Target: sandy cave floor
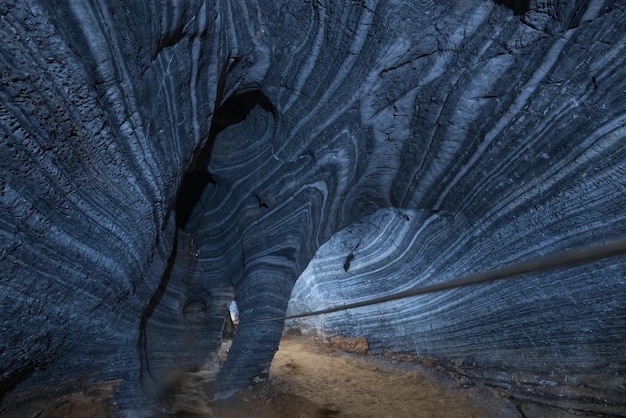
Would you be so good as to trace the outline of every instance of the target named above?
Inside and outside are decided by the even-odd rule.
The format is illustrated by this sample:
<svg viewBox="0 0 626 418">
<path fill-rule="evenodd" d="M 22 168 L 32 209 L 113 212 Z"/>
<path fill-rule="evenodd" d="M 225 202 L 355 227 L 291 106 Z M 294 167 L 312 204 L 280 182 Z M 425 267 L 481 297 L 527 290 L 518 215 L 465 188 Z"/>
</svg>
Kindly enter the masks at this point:
<svg viewBox="0 0 626 418">
<path fill-rule="evenodd" d="M 242 393 L 225 403 L 201 407 L 195 402 L 186 402 L 184 397 L 179 398 L 178 407 L 182 408 L 173 416 L 180 418 L 218 417 L 233 418 L 253 417 L 264 418 L 283 417 L 287 418 L 344 417 L 507 417 L 518 416 L 513 405 L 495 396 L 487 390 L 466 385 L 462 382 L 444 378 L 416 364 L 347 353 L 316 338 L 297 336 L 286 336 L 282 340 L 271 367 L 269 381 Z"/>
</svg>

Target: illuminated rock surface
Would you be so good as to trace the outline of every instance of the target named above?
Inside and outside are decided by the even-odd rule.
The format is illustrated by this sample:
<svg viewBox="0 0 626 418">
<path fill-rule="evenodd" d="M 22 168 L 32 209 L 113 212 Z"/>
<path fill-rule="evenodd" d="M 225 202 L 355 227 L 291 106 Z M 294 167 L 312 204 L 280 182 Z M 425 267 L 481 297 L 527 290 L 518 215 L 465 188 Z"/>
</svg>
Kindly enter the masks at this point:
<svg viewBox="0 0 626 418">
<path fill-rule="evenodd" d="M 114 396 L 120 411 L 149 411 L 181 372 L 201 367 L 219 347 L 227 306 L 235 293 L 242 318 L 230 354 L 214 385 L 223 395 L 265 377 L 284 324 L 253 320 L 284 315 L 294 283 L 309 264 L 294 290 L 291 312 L 315 309 L 389 293 L 621 236 L 626 233 L 626 10 L 620 1 L 489 1 L 183 2 L 100 1 L 64 3 L 4 1 L 0 6 L 0 215 L 0 392 L 5 399 L 37 387 L 71 381 L 120 382 Z M 625 414 L 626 260 L 622 257 L 481 287 L 461 289 L 307 320 L 323 332 L 367 337 L 371 350 L 388 350 L 432 357 L 448 368 L 504 390 L 525 408 L 554 408 Z"/>
</svg>

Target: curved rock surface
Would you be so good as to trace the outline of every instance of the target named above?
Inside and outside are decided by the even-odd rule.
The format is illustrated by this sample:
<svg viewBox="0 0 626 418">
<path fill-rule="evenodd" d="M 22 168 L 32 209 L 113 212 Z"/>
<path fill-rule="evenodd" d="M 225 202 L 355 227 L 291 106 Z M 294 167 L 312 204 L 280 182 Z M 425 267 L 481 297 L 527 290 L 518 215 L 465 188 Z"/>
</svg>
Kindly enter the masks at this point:
<svg viewBox="0 0 626 418">
<path fill-rule="evenodd" d="M 0 318 L 0 391 L 5 399 L 41 385 L 78 380 L 122 382 L 115 397 L 120 413 L 149 411 L 182 372 L 202 367 L 219 346 L 229 302 L 236 296 L 242 318 L 230 354 L 211 388 L 224 395 L 265 377 L 282 332 L 283 323 L 255 321 L 284 315 L 292 296 L 291 314 L 364 299 L 626 235 L 626 198 L 626 9 L 620 1 L 362 1 L 130 2 L 103 0 L 64 3 L 4 1 L 0 6 L 0 188 Z M 622 257 L 505 282 L 447 292 L 315 318 L 302 323 L 324 332 L 367 337 L 372 349 L 430 356 L 447 368 L 503 389 L 527 414 L 542 408 L 613 414 L 624 413 L 626 259 Z"/>
</svg>

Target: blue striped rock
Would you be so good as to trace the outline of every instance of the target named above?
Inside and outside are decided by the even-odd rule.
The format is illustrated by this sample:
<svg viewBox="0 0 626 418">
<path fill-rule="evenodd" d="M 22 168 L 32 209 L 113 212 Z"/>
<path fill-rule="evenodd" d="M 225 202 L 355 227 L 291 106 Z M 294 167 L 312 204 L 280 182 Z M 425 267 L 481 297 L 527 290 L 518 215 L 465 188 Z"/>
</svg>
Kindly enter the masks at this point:
<svg viewBox="0 0 626 418">
<path fill-rule="evenodd" d="M 506 0 L 214 1 L 165 2 L 105 0 L 62 2 L 4 0 L 0 7 L 0 399 L 8 400 L 37 388 L 81 381 L 121 383 L 113 395 L 119 414 L 147 415 L 182 373 L 203 368 L 219 348 L 229 304 L 236 297 L 241 318 L 229 356 L 207 388 L 220 397 L 265 378 L 283 331 L 283 321 L 257 321 L 365 300 L 626 235 L 626 6 L 619 0 Z M 499 389 L 529 415 L 568 413 L 625 414 L 626 258 L 618 257 L 481 286 L 464 288 L 305 319 L 294 325 L 323 334 L 367 338 L 371 352 L 405 353 L 436 361 L 444 369 Z"/>
</svg>

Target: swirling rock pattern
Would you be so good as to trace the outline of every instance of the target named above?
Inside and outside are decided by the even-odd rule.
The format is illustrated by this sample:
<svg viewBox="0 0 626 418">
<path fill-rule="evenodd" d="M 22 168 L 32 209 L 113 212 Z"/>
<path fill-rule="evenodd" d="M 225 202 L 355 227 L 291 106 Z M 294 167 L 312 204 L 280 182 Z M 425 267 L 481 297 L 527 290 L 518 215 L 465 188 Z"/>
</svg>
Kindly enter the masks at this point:
<svg viewBox="0 0 626 418">
<path fill-rule="evenodd" d="M 254 321 L 285 314 L 293 285 L 318 252 L 293 292 L 292 313 L 365 298 L 623 235 L 626 231 L 626 146 L 625 7 L 617 1 L 368 1 L 127 2 L 102 0 L 64 4 L 5 1 L 0 7 L 3 46 L 0 52 L 1 202 L 0 240 L 2 326 L 0 383 L 3 391 L 82 376 L 97 380 L 124 379 L 117 400 L 121 411 L 139 410 L 156 401 L 179 372 L 200 367 L 218 346 L 229 300 L 236 294 L 242 317 L 230 354 L 215 383 L 223 394 L 264 378 L 282 332 L 282 323 Z M 499 284 L 460 290 L 328 316 L 310 323 L 326 331 L 367 337 L 373 349 L 415 353 L 453 362 L 466 375 L 505 388 L 514 397 L 554 406 L 610 413 L 622 412 L 625 294 L 623 257 Z M 191 208 L 183 202 L 184 175 L 204 171 L 204 187 Z M 588 369 L 600 365 L 605 384 L 590 383 Z"/>
</svg>

